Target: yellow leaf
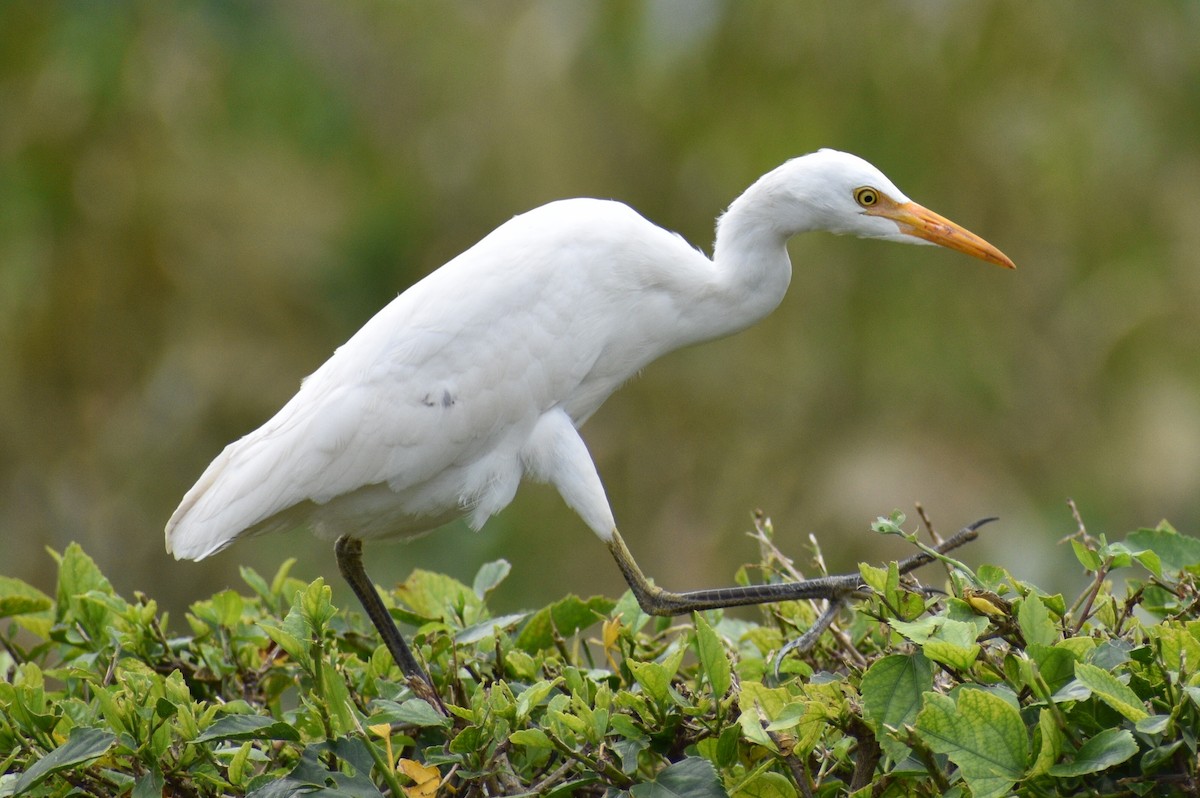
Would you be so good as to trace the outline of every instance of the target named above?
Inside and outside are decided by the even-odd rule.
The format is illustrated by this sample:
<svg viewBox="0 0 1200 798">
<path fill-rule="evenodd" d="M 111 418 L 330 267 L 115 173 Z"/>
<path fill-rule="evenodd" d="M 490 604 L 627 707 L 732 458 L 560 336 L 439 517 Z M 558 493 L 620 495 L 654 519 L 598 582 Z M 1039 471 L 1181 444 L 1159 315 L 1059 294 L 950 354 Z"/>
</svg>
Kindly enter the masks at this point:
<svg viewBox="0 0 1200 798">
<path fill-rule="evenodd" d="M 617 617 L 604 621 L 602 625 L 602 643 L 607 660 L 614 671 L 620 671 L 611 653 L 616 647 L 621 628 L 621 617 L 619 614 Z"/>
<path fill-rule="evenodd" d="M 406 798 L 433 798 L 437 795 L 441 780 L 441 774 L 436 766 L 424 765 L 413 760 L 401 758 L 398 763 L 398 770 L 414 782 L 413 786 L 403 787 Z"/>
<path fill-rule="evenodd" d="M 1011 615 L 1011 604 L 992 592 L 969 589 L 964 592 L 964 599 L 978 614 L 995 617 Z"/>
<path fill-rule="evenodd" d="M 391 734 L 391 724 L 385 723 L 368 726 L 367 729 L 382 739 L 388 739 Z"/>
</svg>

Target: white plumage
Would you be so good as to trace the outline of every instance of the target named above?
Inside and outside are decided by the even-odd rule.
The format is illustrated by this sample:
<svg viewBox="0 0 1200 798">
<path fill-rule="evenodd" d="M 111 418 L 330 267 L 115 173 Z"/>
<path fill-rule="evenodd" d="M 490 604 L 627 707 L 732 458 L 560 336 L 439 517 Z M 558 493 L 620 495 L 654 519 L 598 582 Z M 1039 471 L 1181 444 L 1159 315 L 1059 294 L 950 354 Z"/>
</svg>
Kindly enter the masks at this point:
<svg viewBox="0 0 1200 798">
<path fill-rule="evenodd" d="M 464 515 L 476 529 L 510 502 L 523 477 L 550 482 L 596 534 L 609 542 L 615 526 L 601 483 L 577 429 L 620 385 L 665 352 L 740 330 L 767 315 L 782 300 L 792 274 L 785 241 L 797 233 L 818 229 L 913 243 L 932 241 L 1008 267 L 1012 262 L 980 239 L 911 202 L 878 170 L 855 156 L 825 150 L 787 162 L 752 185 L 720 219 L 712 259 L 619 202 L 585 199 L 556 201 L 514 218 L 389 303 L 301 385 L 299 392 L 265 425 L 225 448 L 185 497 L 165 528 L 167 549 L 178 558 L 201 560 L 244 535 L 306 527 L 325 538 L 346 534 L 361 538 L 417 534 Z"/>
</svg>

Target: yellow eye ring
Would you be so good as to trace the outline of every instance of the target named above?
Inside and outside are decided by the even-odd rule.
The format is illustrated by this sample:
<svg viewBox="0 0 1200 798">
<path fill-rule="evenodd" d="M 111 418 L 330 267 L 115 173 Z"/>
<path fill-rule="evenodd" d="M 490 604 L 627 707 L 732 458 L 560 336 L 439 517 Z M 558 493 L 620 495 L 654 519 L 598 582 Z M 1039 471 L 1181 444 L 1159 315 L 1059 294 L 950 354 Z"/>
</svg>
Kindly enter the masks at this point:
<svg viewBox="0 0 1200 798">
<path fill-rule="evenodd" d="M 877 204 L 880 197 L 879 193 L 876 189 L 869 187 L 861 187 L 854 190 L 853 195 L 856 202 L 861 206 L 865 208 L 869 208 Z"/>
</svg>

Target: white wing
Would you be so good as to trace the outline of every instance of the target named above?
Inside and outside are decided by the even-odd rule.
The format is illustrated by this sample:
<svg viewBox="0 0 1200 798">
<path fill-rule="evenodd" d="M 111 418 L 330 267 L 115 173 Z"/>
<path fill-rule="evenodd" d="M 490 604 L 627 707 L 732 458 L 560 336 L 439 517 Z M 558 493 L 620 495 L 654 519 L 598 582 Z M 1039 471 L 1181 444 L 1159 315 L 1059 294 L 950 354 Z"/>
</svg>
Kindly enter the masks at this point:
<svg viewBox="0 0 1200 798">
<path fill-rule="evenodd" d="M 653 263 L 709 262 L 678 238 L 654 226 L 620 203 L 571 199 L 550 204 L 513 219 L 388 304 L 303 383 L 298 393 L 265 425 L 225 448 L 190 490 L 166 527 L 167 548 L 179 558 L 200 559 L 220 550 L 242 535 L 306 525 L 325 537 L 348 533 L 364 537 L 422 532 L 468 512 L 477 526 L 510 501 L 523 473 L 521 451 L 540 417 L 558 407 L 578 426 L 619 385 L 672 345 L 646 346 L 664 336 L 646 335 L 645 325 L 660 326 L 664 313 L 657 305 Z"/>
</svg>

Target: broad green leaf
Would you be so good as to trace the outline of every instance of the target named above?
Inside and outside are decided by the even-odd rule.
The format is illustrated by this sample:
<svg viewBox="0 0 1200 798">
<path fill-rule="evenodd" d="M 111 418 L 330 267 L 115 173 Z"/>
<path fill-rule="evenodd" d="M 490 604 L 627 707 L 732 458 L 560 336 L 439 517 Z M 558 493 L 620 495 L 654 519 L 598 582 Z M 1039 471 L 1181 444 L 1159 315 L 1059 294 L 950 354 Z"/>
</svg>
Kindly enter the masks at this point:
<svg viewBox="0 0 1200 798">
<path fill-rule="evenodd" d="M 938 632 L 944 620 L 943 618 L 936 616 L 928 616 L 912 621 L 903 621 L 896 619 L 889 619 L 889 625 L 896 631 L 912 642 L 920 645 L 933 638 Z"/>
<path fill-rule="evenodd" d="M 1125 540 L 1131 547 L 1153 551 L 1158 556 L 1162 570 L 1175 573 L 1191 567 L 1200 566 L 1200 538 L 1180 534 L 1164 521 L 1154 529 L 1143 528 L 1127 536 Z"/>
<path fill-rule="evenodd" d="M 117 739 L 117 735 L 104 729 L 81 727 L 75 727 L 64 744 L 40 759 L 21 775 L 13 786 L 13 795 L 17 796 L 34 787 L 49 775 L 93 760 L 104 754 Z"/>
<path fill-rule="evenodd" d="M 53 601 L 46 595 L 32 586 L 19 579 L 0 575 L 0 618 L 44 612 L 53 607 Z"/>
<path fill-rule="evenodd" d="M 762 722 L 762 714 L 758 708 L 743 706 L 742 712 L 739 718 L 738 723 L 742 731 L 743 736 L 749 741 L 773 751 L 778 751 L 777 747 L 764 728 Z"/>
<path fill-rule="evenodd" d="M 1052 619 L 1045 605 L 1037 595 L 1029 594 L 1021 601 L 1017 616 L 1019 627 L 1026 643 L 1051 646 L 1059 639 L 1059 631 Z"/>
<path fill-rule="evenodd" d="M 712 764 L 703 758 L 690 756 L 668 766 L 658 773 L 652 781 L 633 786 L 630 790 L 630 795 L 634 798 L 729 798 Z"/>
<path fill-rule="evenodd" d="M 731 794 L 731 798 L 796 798 L 797 792 L 791 781 L 780 772 L 765 771 L 754 774 L 736 788 Z"/>
<path fill-rule="evenodd" d="M 975 641 L 979 629 L 975 624 L 941 618 L 942 622 L 936 635 L 921 646 L 922 652 L 930 659 L 961 671 L 968 670 L 974 663 L 981 649 Z M 980 617 L 981 622 L 987 620 Z"/>
<path fill-rule="evenodd" d="M 411 698 L 401 703 L 389 700 L 376 700 L 372 705 L 373 712 L 369 720 L 369 724 L 386 723 L 424 727 L 450 726 L 452 720 L 444 716 L 422 699 Z"/>
<path fill-rule="evenodd" d="M 880 594 L 885 594 L 887 587 L 888 571 L 886 568 L 875 566 L 865 563 L 859 563 L 859 572 L 864 584 L 871 588 L 876 592 Z"/>
<path fill-rule="evenodd" d="M 505 615 L 485 620 L 465 628 L 458 632 L 454 636 L 455 643 L 462 645 L 472 644 L 486 639 L 495 634 L 496 630 L 507 631 L 512 629 L 527 618 L 529 614 L 523 612 Z"/>
<path fill-rule="evenodd" d="M 198 743 L 216 740 L 270 739 L 297 742 L 301 739 L 299 732 L 290 724 L 267 717 L 256 715 L 228 715 L 217 720 L 192 741 Z"/>
<path fill-rule="evenodd" d="M 613 602 L 607 598 L 596 596 L 583 600 L 576 596 L 571 595 L 535 613 L 521 630 L 514 643 L 517 647 L 530 653 L 536 653 L 554 646 L 555 636 L 567 637 L 595 623 L 607 615 L 613 609 Z"/>
<path fill-rule="evenodd" d="M 399 600 L 403 602 L 416 617 L 404 619 L 419 623 L 434 620 L 446 620 L 448 611 L 452 613 L 461 613 L 464 619 L 474 623 L 475 617 L 470 617 L 482 607 L 482 601 L 473 590 L 450 576 L 424 570 L 417 569 L 394 591 Z"/>
<path fill-rule="evenodd" d="M 355 712 L 345 678 L 332 662 L 326 661 L 320 671 L 324 688 L 321 700 L 332 722 L 334 733 L 339 736 L 349 733 L 355 728 Z"/>
<path fill-rule="evenodd" d="M 1077 559 L 1087 571 L 1093 572 L 1099 569 L 1101 565 L 1101 560 L 1097 553 L 1087 547 L 1084 543 L 1077 539 L 1072 539 L 1071 543 L 1073 551 Z"/>
<path fill-rule="evenodd" d="M 920 736 L 933 751 L 945 754 L 957 765 L 976 798 L 996 798 L 1007 793 L 1013 784 L 1024 774 L 1029 758 L 1029 743 L 1026 730 L 1018 710 L 1001 697 L 978 689 L 964 688 L 957 693 L 957 700 L 935 693 L 926 693 L 924 706 L 918 715 L 915 728 Z"/>
<path fill-rule="evenodd" d="M 523 723 L 533 709 L 539 705 L 561 681 L 561 677 L 553 680 L 542 680 L 526 688 L 517 696 L 515 708 L 517 721 L 518 724 Z"/>
<path fill-rule="evenodd" d="M 305 748 L 300 761 L 287 776 L 270 780 L 249 794 L 246 798 L 293 798 L 304 795 L 319 796 L 323 798 L 381 798 L 381 794 L 369 778 L 373 763 L 361 739 L 344 739 L 336 741 L 310 744 Z M 353 774 L 341 771 L 339 759 L 349 761 L 353 766 Z M 333 763 L 337 769 L 331 770 L 326 766 L 326 761 Z"/>
<path fill-rule="evenodd" d="M 1052 710 L 1044 708 L 1039 711 L 1038 722 L 1039 744 L 1037 755 L 1028 775 L 1033 776 L 1044 774 L 1055 764 L 1061 753 L 1065 739 L 1062 731 L 1056 722 Z"/>
<path fill-rule="evenodd" d="M 720 638 L 701 613 L 694 613 L 696 640 L 701 670 L 708 680 L 715 697 L 718 701 L 728 692 L 732 683 L 730 661 Z"/>
<path fill-rule="evenodd" d="M 1136 731 L 1141 734 L 1154 735 L 1163 734 L 1171 725 L 1171 715 L 1151 715 L 1135 724 Z"/>
<path fill-rule="evenodd" d="M 875 732 L 882 747 L 896 762 L 908 754 L 909 749 L 886 733 L 886 729 L 900 729 L 913 722 L 921 706 L 922 694 L 933 689 L 932 668 L 928 659 L 918 653 L 913 655 L 889 655 L 873 663 L 863 675 L 860 686 L 865 718 Z"/>
<path fill-rule="evenodd" d="M 269 606 L 273 603 L 273 598 L 270 587 L 262 576 L 253 568 L 246 566 L 240 566 L 239 572 L 243 581 Z"/>
<path fill-rule="evenodd" d="M 768 731 L 776 731 L 792 729 L 800 723 L 808 712 L 808 705 L 804 702 L 794 702 L 785 706 L 781 712 L 771 720 L 767 727 Z"/>
<path fill-rule="evenodd" d="M 1193 673 L 1200 669 L 1200 640 L 1196 638 L 1197 624 L 1191 621 L 1186 627 L 1176 622 L 1163 622 L 1146 629 L 1148 636 L 1160 646 L 1162 660 L 1168 670 L 1173 671 L 1183 670 Z"/>
<path fill-rule="evenodd" d="M 228 628 L 234 627 L 240 620 L 244 604 L 242 597 L 233 590 L 224 590 L 214 595 L 211 600 L 212 606 L 216 613 L 219 624 Z"/>
<path fill-rule="evenodd" d="M 671 681 L 677 672 L 685 651 L 682 647 L 661 663 L 628 661 L 631 672 L 648 696 L 661 708 L 678 702 L 678 698 L 671 686 Z"/>
<path fill-rule="evenodd" d="M 1139 750 L 1131 732 L 1126 729 L 1110 729 L 1102 731 L 1083 744 L 1071 762 L 1057 764 L 1049 768 L 1049 775 L 1063 777 L 1075 777 L 1104 770 L 1124 762 L 1134 756 Z"/>
<path fill-rule="evenodd" d="M 71 543 L 63 553 L 59 566 L 59 576 L 57 588 L 56 621 L 62 621 L 68 613 L 73 613 L 93 638 L 99 635 L 108 625 L 110 610 L 101 602 L 85 601 L 84 597 L 93 592 L 103 596 L 114 596 L 113 590 L 110 582 L 101 572 L 91 557 L 87 555 L 77 543 Z"/>
<path fill-rule="evenodd" d="M 552 749 L 555 747 L 545 732 L 537 728 L 518 730 L 509 735 L 509 739 L 513 744 L 531 748 Z"/>
<path fill-rule="evenodd" d="M 741 684 L 741 694 L 739 702 L 743 708 L 753 706 L 759 706 L 768 719 L 778 718 L 788 705 L 794 702 L 794 697 L 788 689 L 781 687 L 768 687 L 760 682 L 748 682 Z"/>
<path fill-rule="evenodd" d="M 283 597 L 288 584 L 297 581 L 290 578 L 290 571 L 296 562 L 296 558 L 287 558 L 281 564 L 274 575 L 270 587 L 270 592 L 273 597 Z"/>
<path fill-rule="evenodd" d="M 243 785 L 246 779 L 247 771 L 247 766 L 253 746 L 252 741 L 246 740 L 239 748 L 231 760 L 227 770 L 227 774 L 230 782 L 236 786 Z M 382 728 L 390 730 L 390 727 L 385 726 Z M 161 797 L 161 791 L 158 795 Z"/>
<path fill-rule="evenodd" d="M 164 792 L 165 780 L 159 769 L 155 767 L 147 772 L 137 780 L 129 798 L 161 798 Z"/>
<path fill-rule="evenodd" d="M 337 611 L 332 602 L 332 588 L 326 584 L 324 578 L 320 577 L 314 581 L 300 594 L 299 605 L 303 618 L 310 632 L 315 635 L 321 635 L 329 621 L 336 615 Z"/>
<path fill-rule="evenodd" d="M 1070 650 L 1061 647 L 1036 644 L 1029 644 L 1026 651 L 1036 665 L 1039 674 L 1046 683 L 1051 695 L 1070 681 L 1074 676 L 1074 667 L 1077 660 Z"/>
<path fill-rule="evenodd" d="M 1075 678 L 1091 692 L 1128 719 L 1135 723 L 1149 716 L 1142 701 L 1131 688 L 1121 682 L 1107 670 L 1085 663 L 1075 663 Z"/>
<path fill-rule="evenodd" d="M 473 591 L 479 599 L 484 599 L 490 591 L 496 587 L 507 577 L 511 570 L 511 564 L 506 560 L 501 559 L 484 564 L 478 571 L 473 582 Z"/>
<path fill-rule="evenodd" d="M 308 663 L 310 658 L 307 641 L 283 627 L 264 621 L 259 621 L 257 626 L 293 659 L 302 664 Z"/>
</svg>

